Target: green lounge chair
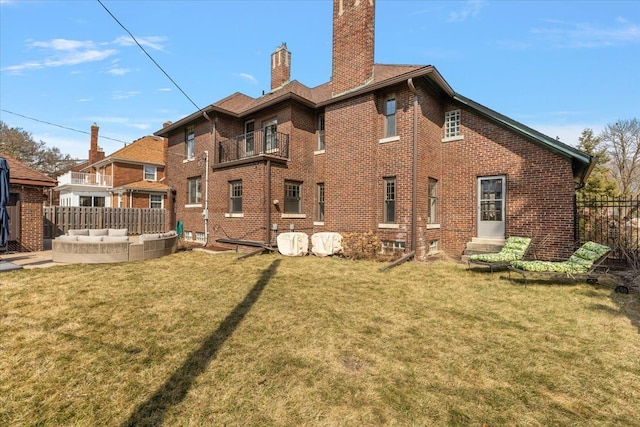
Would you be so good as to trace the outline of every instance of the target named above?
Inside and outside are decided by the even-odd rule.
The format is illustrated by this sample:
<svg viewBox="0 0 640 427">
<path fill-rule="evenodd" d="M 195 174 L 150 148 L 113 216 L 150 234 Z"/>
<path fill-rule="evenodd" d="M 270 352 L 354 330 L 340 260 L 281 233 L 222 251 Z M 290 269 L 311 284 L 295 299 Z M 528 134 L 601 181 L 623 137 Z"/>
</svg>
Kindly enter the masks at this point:
<svg viewBox="0 0 640 427">
<path fill-rule="evenodd" d="M 556 262 L 552 261 L 524 261 L 520 260 L 512 261 L 508 267 L 510 272 L 513 271 L 520 273 L 526 278 L 526 273 L 559 273 L 575 279 L 578 276 L 585 276 L 588 283 L 597 283 L 598 279 L 595 274 L 596 271 L 612 251 L 610 247 L 590 241 L 584 244 L 572 254 L 568 260 Z"/>
<path fill-rule="evenodd" d="M 522 260 L 527 253 L 531 245 L 531 238 L 525 237 L 512 236 L 507 238 L 503 247 L 500 252 L 496 253 L 480 254 L 470 255 L 467 260 L 468 264 L 468 268 L 471 268 L 471 264 L 475 264 L 479 265 L 488 266 L 491 272 L 495 269 L 508 267 L 511 261 Z"/>
</svg>

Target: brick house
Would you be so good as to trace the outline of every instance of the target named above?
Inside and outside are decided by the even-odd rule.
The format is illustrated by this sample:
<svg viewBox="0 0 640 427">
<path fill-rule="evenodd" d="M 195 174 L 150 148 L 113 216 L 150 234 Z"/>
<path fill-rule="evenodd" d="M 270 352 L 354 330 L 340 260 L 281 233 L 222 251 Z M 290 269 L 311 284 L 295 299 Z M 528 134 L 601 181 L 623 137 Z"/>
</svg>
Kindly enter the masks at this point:
<svg viewBox="0 0 640 427">
<path fill-rule="evenodd" d="M 55 189 L 59 194 L 59 205 L 64 206 L 124 207 L 131 208 L 167 208 L 168 190 L 165 174 L 165 139 L 155 136 L 145 136 L 106 157 L 98 145 L 99 127 L 94 124 L 91 128 L 91 140 L 88 161 L 77 166 L 71 171 L 58 178 L 59 185 Z"/>
<path fill-rule="evenodd" d="M 8 212 L 10 217 L 9 228 L 9 239 L 8 250 L 21 252 L 40 251 L 44 250 L 44 223 L 43 208 L 45 201 L 45 190 L 56 186 L 56 180 L 45 175 L 29 167 L 23 163 L 0 152 L 0 157 L 5 158 L 10 168 L 10 178 Z"/>
<path fill-rule="evenodd" d="M 563 256 L 569 252 L 573 239 L 575 189 L 584 183 L 594 163 L 590 156 L 498 113 L 455 92 L 434 66 L 374 64 L 374 1 L 333 0 L 333 54 L 331 82 L 312 88 L 290 79 L 291 54 L 283 43 L 271 56 L 271 91 L 257 99 L 237 92 L 173 123 L 167 122 L 155 135 L 168 138 L 168 184 L 174 192 L 176 219 L 183 221 L 186 235 L 209 245 L 222 238 L 229 238 L 273 242 L 276 233 L 293 229 L 310 234 L 323 231 L 350 232 L 374 231 L 383 240 L 385 250 L 415 251 L 419 259 L 439 250 L 460 257 L 468 242 L 478 239 L 501 241 L 510 235 L 544 236 L 548 255 Z"/>
</svg>

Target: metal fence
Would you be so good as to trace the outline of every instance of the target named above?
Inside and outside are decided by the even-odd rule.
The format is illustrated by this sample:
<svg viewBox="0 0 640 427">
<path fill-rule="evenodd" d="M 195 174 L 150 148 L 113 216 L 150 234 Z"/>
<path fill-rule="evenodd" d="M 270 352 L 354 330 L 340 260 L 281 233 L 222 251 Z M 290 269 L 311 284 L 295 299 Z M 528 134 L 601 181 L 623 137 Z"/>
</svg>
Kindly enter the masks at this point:
<svg viewBox="0 0 640 427">
<path fill-rule="evenodd" d="M 578 197 L 576 201 L 576 221 L 575 228 L 576 240 L 581 244 L 587 241 L 594 241 L 609 246 L 614 249 L 609 259 L 613 261 L 624 262 L 628 261 L 630 257 L 637 260 L 640 255 L 640 197 L 631 197 L 621 198 L 603 197 L 586 199 Z"/>
<path fill-rule="evenodd" d="M 127 228 L 130 235 L 134 235 L 146 233 L 165 232 L 166 224 L 166 209 L 114 208 L 85 207 L 52 206 L 44 208 L 44 238 L 54 238 L 65 233 L 70 229 L 80 229 L 87 228 L 91 229 L 106 228 Z"/>
</svg>

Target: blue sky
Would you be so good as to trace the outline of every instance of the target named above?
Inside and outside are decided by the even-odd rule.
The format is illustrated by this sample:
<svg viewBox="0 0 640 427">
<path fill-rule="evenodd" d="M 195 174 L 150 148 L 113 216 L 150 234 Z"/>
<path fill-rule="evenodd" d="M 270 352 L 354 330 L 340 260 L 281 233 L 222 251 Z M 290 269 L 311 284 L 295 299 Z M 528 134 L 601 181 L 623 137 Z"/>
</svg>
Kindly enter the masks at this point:
<svg viewBox="0 0 640 427">
<path fill-rule="evenodd" d="M 590 127 L 596 132 L 619 119 L 640 118 L 640 1 L 425 1 L 376 0 L 376 63 L 434 65 L 456 92 L 568 144 L 576 145 L 583 128 Z M 0 0 L 0 109 L 0 119 L 12 127 L 19 127 L 32 133 L 34 138 L 73 156 L 86 159 L 90 136 L 21 117 L 14 113 L 88 133 L 94 121 L 100 126 L 100 145 L 108 155 L 124 145 L 106 137 L 128 142 L 161 129 L 163 121 L 177 120 L 198 110 L 138 47 L 98 1 Z M 136 38 L 200 109 L 237 91 L 256 97 L 270 89 L 270 54 L 284 41 L 292 53 L 292 78 L 312 87 L 329 81 L 331 73 L 332 0 L 143 1 L 103 0 L 104 4 Z"/>
</svg>

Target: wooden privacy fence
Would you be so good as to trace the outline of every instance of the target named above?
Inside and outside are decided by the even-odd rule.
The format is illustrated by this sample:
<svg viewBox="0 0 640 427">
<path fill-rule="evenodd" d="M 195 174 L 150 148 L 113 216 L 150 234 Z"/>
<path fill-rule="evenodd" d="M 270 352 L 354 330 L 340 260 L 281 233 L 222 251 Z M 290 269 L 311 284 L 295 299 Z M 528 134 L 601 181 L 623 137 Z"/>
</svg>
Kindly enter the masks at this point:
<svg viewBox="0 0 640 427">
<path fill-rule="evenodd" d="M 638 260 L 640 256 L 640 197 L 602 197 L 586 199 L 578 197 L 576 201 L 576 240 L 581 244 L 587 241 L 594 241 L 609 246 L 614 249 L 609 259 L 622 262 L 627 262 L 631 259 Z"/>
<path fill-rule="evenodd" d="M 44 208 L 44 238 L 54 238 L 65 233 L 70 229 L 81 229 L 86 228 L 90 229 L 109 228 L 127 228 L 129 233 L 133 235 L 148 233 L 160 233 L 166 231 L 166 209 L 117 208 L 85 207 L 54 206 Z"/>
</svg>

